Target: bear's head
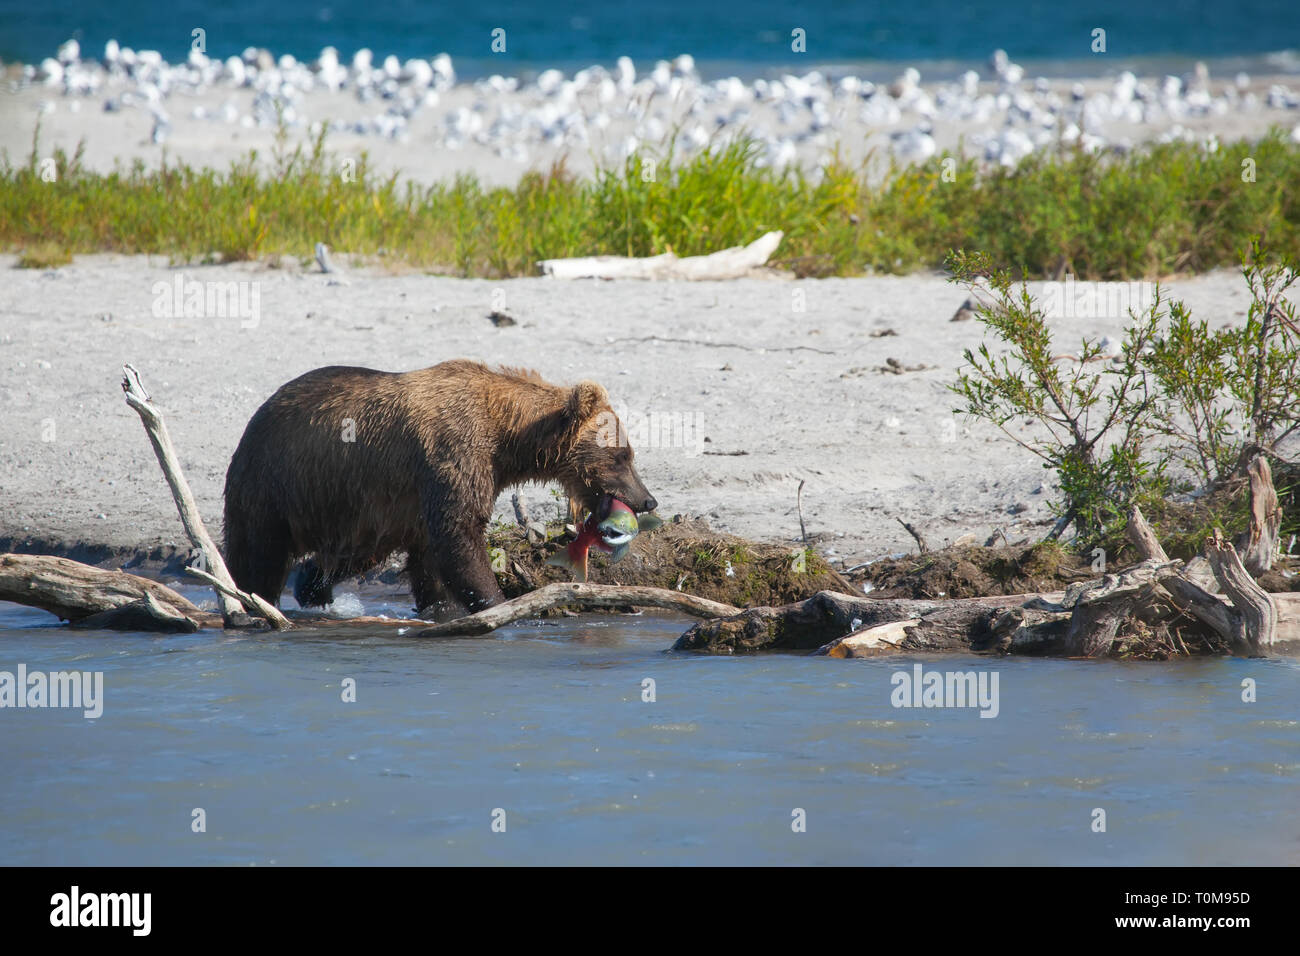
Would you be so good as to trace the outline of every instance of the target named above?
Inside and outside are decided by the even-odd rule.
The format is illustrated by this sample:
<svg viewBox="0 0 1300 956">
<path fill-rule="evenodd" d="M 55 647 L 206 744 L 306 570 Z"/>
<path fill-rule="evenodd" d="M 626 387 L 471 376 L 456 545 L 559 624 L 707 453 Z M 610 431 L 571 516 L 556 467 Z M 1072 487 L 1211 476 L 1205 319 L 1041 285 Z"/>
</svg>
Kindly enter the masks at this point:
<svg viewBox="0 0 1300 956">
<path fill-rule="evenodd" d="M 606 390 L 596 382 L 584 381 L 575 386 L 567 400 L 564 414 L 570 428 L 570 444 L 568 454 L 562 459 L 557 477 L 573 500 L 589 511 L 597 512 L 606 496 L 617 498 L 636 512 L 654 511 L 658 504 L 640 479 L 633 465 L 634 453 L 627 439 L 627 434 L 612 408 Z"/>
</svg>

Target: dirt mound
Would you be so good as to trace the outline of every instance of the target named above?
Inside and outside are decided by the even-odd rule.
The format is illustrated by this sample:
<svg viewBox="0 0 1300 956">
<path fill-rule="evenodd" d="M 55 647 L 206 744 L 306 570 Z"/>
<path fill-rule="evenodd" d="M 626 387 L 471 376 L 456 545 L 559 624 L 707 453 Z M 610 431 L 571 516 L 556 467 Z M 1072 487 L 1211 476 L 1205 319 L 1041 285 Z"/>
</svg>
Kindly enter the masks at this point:
<svg viewBox="0 0 1300 956">
<path fill-rule="evenodd" d="M 593 583 L 650 586 L 678 590 L 737 606 L 776 606 L 802 600 L 822 590 L 848 590 L 854 586 L 811 550 L 756 543 L 711 529 L 705 521 L 697 518 L 676 518 L 653 532 L 636 537 L 627 556 L 619 563 L 611 564 L 607 555 L 591 551 L 590 579 Z M 501 547 L 505 553 L 505 570 L 497 575 L 508 598 L 545 584 L 571 579 L 566 570 L 545 564 L 546 559 L 564 547 L 571 538 L 558 524 L 549 526 L 546 544 L 530 546 L 517 526 L 498 526 L 489 532 L 489 548 Z"/>
<path fill-rule="evenodd" d="M 873 584 L 872 597 L 926 599 L 977 597 L 1062 590 L 1069 583 L 1098 576 L 1088 562 L 1070 553 L 1056 543 L 1041 543 L 1030 546 L 989 548 L 974 546 L 952 548 L 895 559 L 883 559 L 849 575 L 861 591 L 864 582 Z"/>
<path fill-rule="evenodd" d="M 855 586 L 851 593 L 858 593 L 868 581 L 873 587 L 869 595 L 874 598 L 933 599 L 978 597 L 1062 591 L 1070 584 L 1100 577 L 1089 558 L 1077 556 L 1051 541 L 1030 546 L 989 548 L 975 546 L 949 549 L 895 559 L 882 559 L 848 575 Z M 1294 572 L 1299 561 L 1284 555 L 1274 568 L 1259 578 L 1259 583 L 1267 592 L 1276 593 L 1300 590 L 1300 575 Z M 1134 554 L 1121 552 L 1119 560 L 1108 565 L 1106 570 L 1114 571 L 1137 561 Z"/>
</svg>

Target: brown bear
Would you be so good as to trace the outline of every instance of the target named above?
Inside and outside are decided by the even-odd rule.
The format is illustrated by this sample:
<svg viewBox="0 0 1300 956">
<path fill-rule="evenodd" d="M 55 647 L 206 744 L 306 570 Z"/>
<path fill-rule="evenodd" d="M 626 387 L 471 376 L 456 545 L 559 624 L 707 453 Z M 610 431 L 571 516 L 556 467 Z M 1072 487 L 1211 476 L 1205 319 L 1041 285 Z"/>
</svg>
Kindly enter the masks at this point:
<svg viewBox="0 0 1300 956">
<path fill-rule="evenodd" d="M 455 360 L 417 371 L 394 373 L 356 367 L 326 367 L 309 372 L 279 388 L 253 415 L 232 458 L 225 484 L 225 557 L 237 586 L 277 604 L 294 558 L 314 554 L 301 573 L 294 593 L 305 606 L 330 603 L 333 583 L 369 570 L 393 552 L 405 550 L 412 592 L 420 614 L 444 620 L 488 607 L 504 600 L 487 556 L 485 533 L 496 497 L 508 486 L 525 481 L 556 481 L 582 507 L 595 511 L 612 495 L 640 513 L 657 507 L 633 466 L 633 454 L 603 387 L 589 380 L 566 388 L 546 383 L 536 372 Z"/>
</svg>

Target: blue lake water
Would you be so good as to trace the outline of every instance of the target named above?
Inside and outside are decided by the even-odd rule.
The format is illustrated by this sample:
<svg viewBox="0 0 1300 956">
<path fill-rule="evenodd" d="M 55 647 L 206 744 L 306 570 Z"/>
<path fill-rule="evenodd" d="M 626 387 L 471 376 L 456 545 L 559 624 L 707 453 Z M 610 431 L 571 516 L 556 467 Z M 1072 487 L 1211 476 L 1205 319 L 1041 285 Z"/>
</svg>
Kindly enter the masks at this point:
<svg viewBox="0 0 1300 956">
<path fill-rule="evenodd" d="M 308 60 L 329 44 L 348 56 L 360 46 L 406 58 L 450 52 L 461 75 L 524 74 L 549 67 L 578 68 L 628 55 L 644 66 L 683 53 L 693 54 L 707 77 L 732 72 L 746 76 L 777 69 L 808 69 L 815 65 L 930 63 L 941 73 L 983 61 L 997 47 L 1039 72 L 1100 72 L 1137 59 L 1247 57 L 1300 47 L 1300 23 L 1293 0 L 1166 0 L 1154 5 L 1117 0 L 1090 0 L 1086 3 L 917 0 L 900 4 L 862 3 L 791 4 L 777 0 L 734 0 L 728 2 L 589 0 L 557 6 L 517 0 L 471 5 L 408 0 L 284 0 L 270 5 L 260 0 L 131 0 L 36 3 L 0 0 L 0 57 L 36 63 L 71 36 L 81 40 L 85 56 L 98 56 L 110 37 L 138 49 L 155 48 L 171 61 L 185 58 L 194 28 L 205 29 L 207 53 L 225 58 L 255 45 Z M 1107 55 L 1092 54 L 1092 30 L 1106 29 Z M 506 30 L 506 52 L 491 53 L 491 31 Z M 805 30 L 806 53 L 792 52 L 792 29 Z"/>
<path fill-rule="evenodd" d="M 588 616 L 506 629 L 489 638 L 424 641 L 392 633 L 156 636 L 67 631 L 41 612 L 0 603 L 0 669 L 103 671 L 105 703 L 98 721 L 71 710 L 0 709 L 0 860 L 8 864 L 1300 864 L 1300 661 L 1211 659 L 1164 664 L 978 658 L 924 658 L 925 668 L 998 672 L 1001 712 L 985 720 L 973 710 L 895 709 L 890 677 L 915 659 L 845 661 L 786 654 L 727 658 L 665 653 L 689 620 L 654 616 Z M 1241 702 L 1241 683 L 1248 676 L 1257 683 L 1258 702 Z M 348 676 L 356 681 L 357 702 L 343 703 L 340 686 Z M 1106 833 L 1091 831 L 1094 808 L 1106 811 Z M 206 833 L 190 830 L 195 807 L 206 813 Z M 644 678 L 655 680 L 655 702 L 641 700 Z M 795 809 L 806 814 L 806 832 L 791 829 Z M 504 810 L 505 832 L 492 832 L 496 810 Z"/>
</svg>

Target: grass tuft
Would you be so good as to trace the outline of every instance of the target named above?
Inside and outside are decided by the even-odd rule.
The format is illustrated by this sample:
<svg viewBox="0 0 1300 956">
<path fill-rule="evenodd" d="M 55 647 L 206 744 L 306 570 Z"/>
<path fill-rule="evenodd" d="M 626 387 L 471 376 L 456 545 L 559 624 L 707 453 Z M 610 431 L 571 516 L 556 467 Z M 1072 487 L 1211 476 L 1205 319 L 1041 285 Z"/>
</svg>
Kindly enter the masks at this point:
<svg viewBox="0 0 1300 956">
<path fill-rule="evenodd" d="M 72 260 L 72 255 L 66 247 L 54 242 L 41 242 L 23 249 L 20 253 L 16 264 L 16 268 L 31 269 L 51 269 L 70 264 Z"/>
</svg>

